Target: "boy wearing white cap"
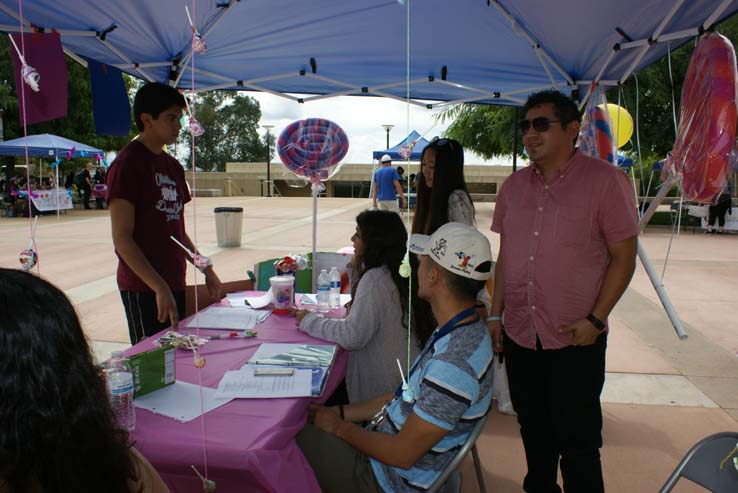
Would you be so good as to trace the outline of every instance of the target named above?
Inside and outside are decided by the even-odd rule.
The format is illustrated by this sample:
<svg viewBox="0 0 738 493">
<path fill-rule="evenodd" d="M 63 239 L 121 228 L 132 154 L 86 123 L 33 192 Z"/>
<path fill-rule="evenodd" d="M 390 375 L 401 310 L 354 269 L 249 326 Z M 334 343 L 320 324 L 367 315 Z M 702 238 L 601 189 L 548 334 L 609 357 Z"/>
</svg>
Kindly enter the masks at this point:
<svg viewBox="0 0 738 493">
<path fill-rule="evenodd" d="M 396 194 L 400 196 L 402 203 L 402 207 L 406 209 L 407 205 L 401 183 L 401 179 L 396 169 L 391 166 L 391 158 L 387 153 L 380 158 L 381 166 L 375 173 L 373 178 L 374 184 L 372 193 L 373 207 L 382 210 L 387 210 L 396 212 L 400 212 L 398 203 L 396 199 Z"/>
<path fill-rule="evenodd" d="M 491 400 L 492 374 L 492 348 L 489 333 L 474 309 L 476 296 L 490 274 L 492 260 L 489 241 L 474 228 L 460 223 L 447 223 L 430 236 L 412 235 L 409 249 L 420 256 L 418 276 L 419 296 L 429 301 L 439 326 L 408 371 L 406 383 L 395 391 L 366 402 L 328 408 L 311 404 L 312 425 L 308 424 L 298 436 L 297 441 L 311 465 L 323 492 L 413 492 L 427 490 L 449 464 L 460 445 L 465 442 L 475 423 L 487 413 Z M 363 428 L 352 423 L 370 421 L 370 426 Z"/>
</svg>

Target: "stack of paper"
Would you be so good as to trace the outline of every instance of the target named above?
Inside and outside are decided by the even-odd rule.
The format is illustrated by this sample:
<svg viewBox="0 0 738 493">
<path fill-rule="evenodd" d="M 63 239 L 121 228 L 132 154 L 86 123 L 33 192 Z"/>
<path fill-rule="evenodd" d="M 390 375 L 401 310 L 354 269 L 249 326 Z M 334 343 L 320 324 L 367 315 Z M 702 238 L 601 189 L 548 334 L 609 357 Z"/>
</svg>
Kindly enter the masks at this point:
<svg viewBox="0 0 738 493">
<path fill-rule="evenodd" d="M 242 307 L 247 306 L 246 299 L 246 295 L 241 293 L 227 293 L 226 298 L 231 307 Z"/>
<path fill-rule="evenodd" d="M 312 383 L 313 377 L 311 369 L 296 369 L 289 375 L 264 375 L 260 376 L 254 375 L 254 366 L 246 365 L 237 371 L 227 371 L 220 382 L 215 397 L 219 398 L 273 398 L 296 397 L 308 397 L 312 395 Z"/>
<path fill-rule="evenodd" d="M 330 367 L 335 357 L 337 349 L 336 345 L 314 344 L 265 343 L 264 342 L 257 350 L 249 361 L 250 364 L 307 367 Z"/>
<path fill-rule="evenodd" d="M 216 329 L 239 330 L 253 329 L 257 324 L 265 320 L 272 312 L 264 310 L 255 310 L 246 306 L 238 307 L 226 307 L 214 306 L 196 314 L 186 326 L 190 328 L 203 328 Z"/>
<path fill-rule="evenodd" d="M 182 381 L 178 381 L 173 384 L 141 397 L 135 398 L 134 403 L 136 407 L 150 410 L 155 413 L 167 416 L 182 422 L 187 422 L 229 402 L 232 398 L 218 398 L 214 389 L 203 387 Z M 201 401 L 201 391 L 203 400 Z"/>
</svg>

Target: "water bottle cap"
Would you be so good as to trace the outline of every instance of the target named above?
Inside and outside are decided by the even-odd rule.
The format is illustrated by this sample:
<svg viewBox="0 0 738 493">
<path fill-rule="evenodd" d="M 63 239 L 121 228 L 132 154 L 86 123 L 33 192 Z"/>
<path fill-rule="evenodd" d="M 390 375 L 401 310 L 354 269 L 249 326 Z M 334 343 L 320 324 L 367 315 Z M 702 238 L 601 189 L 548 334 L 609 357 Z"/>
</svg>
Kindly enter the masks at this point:
<svg viewBox="0 0 738 493">
<path fill-rule="evenodd" d="M 111 358 L 114 358 L 119 359 L 123 358 L 123 352 L 121 351 L 112 351 L 111 354 Z"/>
<path fill-rule="evenodd" d="M 321 273 L 327 273 L 327 270 L 325 269 L 321 269 Z"/>
</svg>

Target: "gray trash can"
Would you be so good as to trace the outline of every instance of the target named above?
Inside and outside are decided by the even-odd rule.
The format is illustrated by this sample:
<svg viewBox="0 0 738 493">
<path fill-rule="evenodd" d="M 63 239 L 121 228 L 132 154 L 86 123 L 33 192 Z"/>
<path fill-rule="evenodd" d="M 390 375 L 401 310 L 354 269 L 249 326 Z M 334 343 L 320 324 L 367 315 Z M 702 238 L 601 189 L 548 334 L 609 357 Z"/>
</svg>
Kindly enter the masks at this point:
<svg viewBox="0 0 738 493">
<path fill-rule="evenodd" d="M 214 209 L 216 226 L 217 244 L 220 247 L 239 247 L 241 244 L 243 209 L 242 207 L 218 207 Z"/>
</svg>

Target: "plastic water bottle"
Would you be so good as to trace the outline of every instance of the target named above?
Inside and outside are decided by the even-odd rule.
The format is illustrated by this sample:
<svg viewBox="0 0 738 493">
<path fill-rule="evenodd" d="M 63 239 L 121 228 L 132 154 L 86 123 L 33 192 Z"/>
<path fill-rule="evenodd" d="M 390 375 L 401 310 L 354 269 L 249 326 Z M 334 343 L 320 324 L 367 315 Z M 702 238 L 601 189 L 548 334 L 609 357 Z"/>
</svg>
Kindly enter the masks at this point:
<svg viewBox="0 0 738 493">
<path fill-rule="evenodd" d="M 131 367 L 127 358 L 124 358 L 121 351 L 113 351 L 110 358 L 106 363 L 104 369 L 109 396 L 114 416 L 118 427 L 130 432 L 134 430 L 136 420 L 134 403 L 133 402 L 134 393 L 133 380 L 133 373 Z"/>
<path fill-rule="evenodd" d="M 332 267 L 329 274 L 330 284 L 330 293 L 329 304 L 331 309 L 340 307 L 341 278 L 340 274 L 336 267 Z"/>
<path fill-rule="evenodd" d="M 329 312 L 330 283 L 330 279 L 328 274 L 326 270 L 322 269 L 320 274 L 317 280 L 317 303 L 319 312 Z"/>
</svg>

